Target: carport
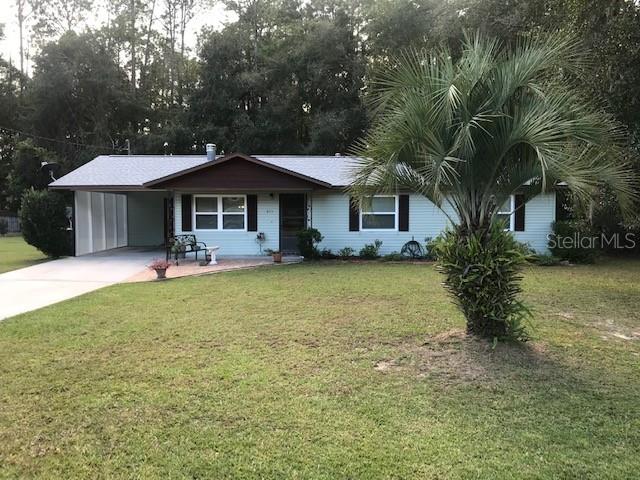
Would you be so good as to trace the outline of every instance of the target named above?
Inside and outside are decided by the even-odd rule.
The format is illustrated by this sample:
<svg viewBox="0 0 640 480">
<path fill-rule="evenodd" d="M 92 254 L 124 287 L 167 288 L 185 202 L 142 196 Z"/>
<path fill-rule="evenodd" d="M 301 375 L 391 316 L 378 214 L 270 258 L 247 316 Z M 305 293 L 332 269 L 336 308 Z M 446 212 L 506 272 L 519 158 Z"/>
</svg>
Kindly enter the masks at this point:
<svg viewBox="0 0 640 480">
<path fill-rule="evenodd" d="M 171 193 L 163 191 L 117 192 L 74 191 L 74 212 L 75 256 L 83 255 L 121 247 L 157 247 L 163 245 L 166 233 L 168 216 L 171 212 Z"/>
<path fill-rule="evenodd" d="M 172 193 L 161 188 L 145 188 L 147 182 L 193 168 L 207 161 L 207 156 L 134 156 L 102 155 L 48 185 L 52 189 L 73 191 L 75 256 L 80 256 L 123 247 L 156 247 L 163 246 L 167 237 L 173 235 L 173 204 Z"/>
</svg>

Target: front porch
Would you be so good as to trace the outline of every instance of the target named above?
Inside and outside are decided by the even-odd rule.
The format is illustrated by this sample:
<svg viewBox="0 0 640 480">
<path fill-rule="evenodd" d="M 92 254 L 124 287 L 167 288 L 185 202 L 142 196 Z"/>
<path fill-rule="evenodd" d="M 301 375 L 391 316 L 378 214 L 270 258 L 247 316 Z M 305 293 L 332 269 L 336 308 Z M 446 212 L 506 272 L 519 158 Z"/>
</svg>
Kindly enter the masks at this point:
<svg viewBox="0 0 640 480">
<path fill-rule="evenodd" d="M 275 263 L 271 256 L 261 255 L 254 255 L 250 256 L 218 256 L 216 265 L 205 264 L 200 260 L 196 261 L 192 256 L 186 259 L 181 259 L 178 266 L 173 261 L 171 266 L 166 273 L 166 277 L 169 279 L 191 276 L 197 276 L 243 269 L 298 263 L 304 259 L 299 256 L 283 256 L 282 263 Z M 153 270 L 146 268 L 126 280 L 126 283 L 152 281 L 156 279 L 156 274 Z"/>
</svg>

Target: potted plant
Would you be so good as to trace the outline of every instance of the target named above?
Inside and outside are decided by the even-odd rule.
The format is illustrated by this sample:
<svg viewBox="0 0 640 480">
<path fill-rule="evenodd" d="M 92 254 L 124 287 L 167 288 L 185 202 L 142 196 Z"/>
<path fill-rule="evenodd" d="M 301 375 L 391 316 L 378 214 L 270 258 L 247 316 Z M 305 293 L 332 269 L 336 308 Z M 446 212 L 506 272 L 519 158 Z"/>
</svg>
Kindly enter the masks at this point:
<svg viewBox="0 0 640 480">
<path fill-rule="evenodd" d="M 272 256 L 274 263 L 281 263 L 282 261 L 282 252 L 278 250 L 270 250 L 269 252 Z"/>
<path fill-rule="evenodd" d="M 160 259 L 155 259 L 149 266 L 149 268 L 155 271 L 157 275 L 157 279 L 166 279 L 166 270 L 172 265 L 168 261 Z"/>
<path fill-rule="evenodd" d="M 186 246 L 179 241 L 177 241 L 172 245 L 171 250 L 176 259 L 182 259 L 186 258 Z"/>
</svg>

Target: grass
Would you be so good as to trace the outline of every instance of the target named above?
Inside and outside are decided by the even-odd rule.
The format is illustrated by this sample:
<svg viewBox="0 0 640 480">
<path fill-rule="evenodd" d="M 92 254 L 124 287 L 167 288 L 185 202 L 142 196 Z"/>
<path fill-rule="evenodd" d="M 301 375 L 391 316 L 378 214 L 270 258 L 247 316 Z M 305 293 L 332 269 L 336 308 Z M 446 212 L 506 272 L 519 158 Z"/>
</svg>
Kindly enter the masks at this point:
<svg viewBox="0 0 640 480">
<path fill-rule="evenodd" d="M 40 262 L 46 260 L 45 256 L 35 248 L 27 244 L 21 236 L 0 236 L 0 273 L 26 267 Z"/>
<path fill-rule="evenodd" d="M 523 347 L 500 345 L 495 349 L 462 336 L 463 320 L 444 295 L 439 276 L 430 265 L 312 263 L 152 283 L 115 286 L 0 323 L 0 476 L 63 478 L 588 478 L 634 478 L 640 468 L 640 364 L 640 261 L 610 261 L 602 265 L 528 269 L 525 276 L 526 300 L 535 310 L 533 341 Z"/>
</svg>

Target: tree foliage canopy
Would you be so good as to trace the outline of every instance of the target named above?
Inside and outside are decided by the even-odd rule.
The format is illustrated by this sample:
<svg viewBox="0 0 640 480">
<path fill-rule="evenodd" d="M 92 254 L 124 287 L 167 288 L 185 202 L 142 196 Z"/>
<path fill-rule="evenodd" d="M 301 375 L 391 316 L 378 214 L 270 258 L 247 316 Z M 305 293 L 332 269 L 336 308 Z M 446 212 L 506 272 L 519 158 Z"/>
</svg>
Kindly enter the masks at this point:
<svg viewBox="0 0 640 480">
<path fill-rule="evenodd" d="M 639 4 L 631 0 L 588 0 L 577 2 L 558 0 L 333 0 L 226 0 L 222 3 L 231 19 L 215 30 L 206 26 L 198 35 L 197 50 L 190 49 L 188 38 L 195 17 L 206 15 L 212 2 L 205 0 L 12 0 L 15 21 L 22 40 L 19 59 L 0 59 L 0 209 L 15 208 L 15 192 L 9 190 L 9 176 L 16 177 L 13 158 L 17 144 L 27 139 L 60 159 L 63 173 L 103 153 L 126 153 L 129 144 L 133 153 L 199 153 L 207 142 L 215 142 L 222 151 L 309 153 L 328 154 L 346 151 L 367 129 L 371 118 L 365 100 L 376 71 L 406 49 L 433 51 L 445 43 L 455 60 L 462 54 L 463 30 L 480 32 L 513 46 L 521 34 L 559 31 L 578 39 L 589 52 L 592 68 L 580 72 L 576 82 L 582 94 L 600 101 L 631 135 L 628 147 L 635 149 L 640 130 L 640 71 L 635 67 L 640 61 Z M 87 23 L 96 9 L 105 7 L 108 14 L 100 26 Z"/>
<path fill-rule="evenodd" d="M 589 103 L 575 90 L 562 72 L 577 74 L 584 69 L 583 53 L 575 39 L 560 34 L 522 38 L 512 47 L 503 48 L 499 41 L 478 34 L 466 38 L 459 58 L 455 60 L 446 47 L 435 53 L 412 51 L 391 62 L 390 66 L 372 81 L 373 91 L 369 99 L 376 118 L 372 128 L 355 150 L 362 158 L 352 191 L 361 197 L 372 191 L 388 192 L 403 188 L 421 193 L 439 206 L 449 203 L 457 215 L 455 222 L 469 232 L 487 229 L 495 214 L 515 191 L 525 186 L 531 195 L 550 190 L 558 182 L 565 182 L 576 195 L 589 199 L 604 183 L 615 193 L 623 209 L 631 211 L 636 197 L 637 185 L 635 172 L 625 161 L 621 130 L 614 119 Z"/>
</svg>

